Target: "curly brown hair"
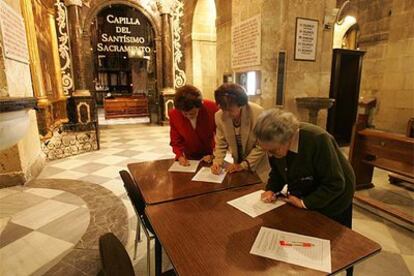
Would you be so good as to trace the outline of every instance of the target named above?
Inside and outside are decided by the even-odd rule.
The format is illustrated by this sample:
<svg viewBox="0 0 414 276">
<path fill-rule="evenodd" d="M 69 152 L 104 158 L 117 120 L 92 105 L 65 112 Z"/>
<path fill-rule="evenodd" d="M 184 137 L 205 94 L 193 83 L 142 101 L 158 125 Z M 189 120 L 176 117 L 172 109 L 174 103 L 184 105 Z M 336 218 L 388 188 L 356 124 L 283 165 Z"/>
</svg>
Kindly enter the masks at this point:
<svg viewBox="0 0 414 276">
<path fill-rule="evenodd" d="M 194 108 L 200 108 L 202 105 L 202 100 L 201 91 L 197 88 L 195 86 L 189 85 L 185 85 L 175 90 L 177 91 L 175 92 L 174 102 L 175 108 L 182 111 L 188 111 Z"/>
</svg>

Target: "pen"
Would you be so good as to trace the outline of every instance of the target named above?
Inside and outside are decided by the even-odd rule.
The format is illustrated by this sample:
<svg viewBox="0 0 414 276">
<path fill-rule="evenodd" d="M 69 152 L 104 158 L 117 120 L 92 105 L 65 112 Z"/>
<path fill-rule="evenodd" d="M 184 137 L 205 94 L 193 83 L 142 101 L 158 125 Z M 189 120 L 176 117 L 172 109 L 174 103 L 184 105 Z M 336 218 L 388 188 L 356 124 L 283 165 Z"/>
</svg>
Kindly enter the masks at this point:
<svg viewBox="0 0 414 276">
<path fill-rule="evenodd" d="M 280 246 L 296 246 L 307 247 L 311 247 L 315 245 L 313 243 L 305 242 L 289 241 L 280 240 L 279 242 Z"/>
</svg>

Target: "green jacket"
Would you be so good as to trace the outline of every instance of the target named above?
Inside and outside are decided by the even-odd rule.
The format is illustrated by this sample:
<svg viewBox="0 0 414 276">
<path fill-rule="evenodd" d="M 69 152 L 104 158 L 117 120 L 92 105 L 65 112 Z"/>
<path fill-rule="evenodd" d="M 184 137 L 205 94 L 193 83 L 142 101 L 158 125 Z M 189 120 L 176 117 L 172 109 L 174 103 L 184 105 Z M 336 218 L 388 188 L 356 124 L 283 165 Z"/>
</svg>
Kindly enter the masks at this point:
<svg viewBox="0 0 414 276">
<path fill-rule="evenodd" d="M 350 164 L 339 148 L 333 137 L 323 129 L 317 126 L 306 123 L 300 123 L 298 154 L 290 151 L 289 151 L 286 157 L 278 159 L 274 157 L 269 157 L 269 161 L 272 168 L 266 189 L 275 192 L 281 191 L 285 184 L 288 184 L 288 189 L 290 193 L 301 198 L 307 209 L 316 210 L 330 217 L 333 217 L 343 212 L 352 202 L 353 195 L 355 190 L 355 176 L 352 168 Z"/>
</svg>

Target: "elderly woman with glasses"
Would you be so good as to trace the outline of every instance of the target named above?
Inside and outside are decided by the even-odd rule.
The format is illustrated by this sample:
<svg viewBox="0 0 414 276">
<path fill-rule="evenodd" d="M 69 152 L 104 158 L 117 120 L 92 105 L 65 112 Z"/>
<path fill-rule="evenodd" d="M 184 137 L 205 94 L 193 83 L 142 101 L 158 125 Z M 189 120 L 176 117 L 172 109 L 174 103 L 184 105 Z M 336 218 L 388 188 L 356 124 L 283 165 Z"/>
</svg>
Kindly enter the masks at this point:
<svg viewBox="0 0 414 276">
<path fill-rule="evenodd" d="M 355 177 L 352 167 L 339 148 L 333 137 L 322 128 L 308 123 L 299 123 L 294 114 L 276 109 L 272 109 L 265 112 L 259 117 L 254 130 L 260 146 L 268 152 L 271 170 L 266 190 L 262 195 L 263 202 L 272 202 L 280 198 L 297 207 L 315 210 L 350 228 L 352 227 L 352 201 L 355 188 Z M 281 194 L 287 184 L 287 193 Z"/>
<path fill-rule="evenodd" d="M 189 166 L 189 159 L 197 160 L 201 159 L 206 162 L 211 163 L 214 146 L 214 138 L 216 126 L 215 127 L 214 116 L 218 109 L 214 102 L 207 100 L 203 100 L 199 89 L 191 85 L 186 85 L 177 89 L 175 94 L 174 101 L 175 108 L 169 111 L 170 129 L 170 144 L 180 165 L 185 166 Z"/>
<path fill-rule="evenodd" d="M 215 90 L 215 99 L 217 104 L 221 110 L 216 113 L 215 120 L 217 126 L 215 139 L 216 143 L 213 163 L 211 170 L 213 174 L 219 174 L 224 164 L 224 160 L 227 150 L 229 150 L 233 158 L 234 163 L 227 166 L 226 169 L 229 173 L 245 170 L 249 170 L 256 171 L 262 181 L 266 182 L 270 169 L 266 154 L 256 143 L 256 138 L 253 131 L 257 119 L 264 109 L 256 104 L 248 101 L 248 98 L 244 88 L 237 84 L 223 84 Z"/>
</svg>

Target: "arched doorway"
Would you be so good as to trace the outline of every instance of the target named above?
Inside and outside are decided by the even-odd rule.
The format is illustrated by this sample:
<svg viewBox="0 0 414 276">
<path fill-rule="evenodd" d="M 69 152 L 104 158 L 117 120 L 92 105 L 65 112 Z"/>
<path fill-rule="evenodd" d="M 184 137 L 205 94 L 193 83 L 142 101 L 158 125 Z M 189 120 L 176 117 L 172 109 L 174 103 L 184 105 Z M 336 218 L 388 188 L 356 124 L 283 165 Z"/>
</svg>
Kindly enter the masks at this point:
<svg viewBox="0 0 414 276">
<path fill-rule="evenodd" d="M 159 27 L 145 9 L 141 9 L 139 5 L 130 3 L 126 1 L 115 1 L 96 6 L 91 9 L 85 20 L 83 37 L 86 62 L 89 67 L 87 74 L 90 90 L 95 92 L 98 108 L 101 107 L 100 123 L 106 119 L 128 118 L 130 122 L 144 122 L 159 123 L 159 93 L 162 83 L 162 75 L 160 63 L 161 61 L 157 55 L 161 48 Z M 131 118 L 142 118 L 137 120 L 131 120 Z"/>
<path fill-rule="evenodd" d="M 358 107 L 360 82 L 362 69 L 362 59 L 365 52 L 358 50 L 358 43 L 359 29 L 356 18 L 350 15 L 346 15 L 335 23 L 333 37 L 333 54 L 331 74 L 330 97 L 335 99 L 335 103 L 333 107 L 328 110 L 327 129 L 335 138 L 340 145 L 349 145 L 352 133 L 352 129 L 356 119 Z"/>
<path fill-rule="evenodd" d="M 359 27 L 356 20 L 355 16 L 345 16 L 341 21 L 334 24 L 333 41 L 333 49 L 340 48 L 350 49 L 354 50 L 357 49 L 357 40 L 359 33 Z"/>
<path fill-rule="evenodd" d="M 216 76 L 216 16 L 216 6 L 214 0 L 198 0 L 194 12 L 192 23 L 191 38 L 192 36 L 192 80 L 193 84 L 201 90 L 205 98 L 214 99 L 213 93 L 217 85 Z"/>
</svg>

